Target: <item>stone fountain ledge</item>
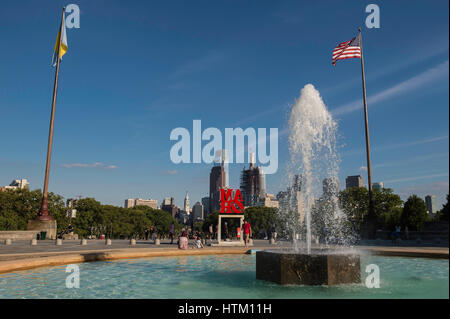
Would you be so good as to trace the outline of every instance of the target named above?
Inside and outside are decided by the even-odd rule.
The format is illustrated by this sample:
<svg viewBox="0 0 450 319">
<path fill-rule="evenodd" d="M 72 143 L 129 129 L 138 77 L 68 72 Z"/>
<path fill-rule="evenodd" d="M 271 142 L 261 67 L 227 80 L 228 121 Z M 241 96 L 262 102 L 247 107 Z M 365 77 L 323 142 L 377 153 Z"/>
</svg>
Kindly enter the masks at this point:
<svg viewBox="0 0 450 319">
<path fill-rule="evenodd" d="M 16 271 L 48 266 L 95 261 L 111 260 L 131 258 L 166 257 L 197 255 L 240 254 L 246 253 L 250 250 L 243 247 L 206 247 L 202 249 L 178 250 L 175 245 L 164 244 L 157 246 L 148 242 L 138 241 L 136 246 L 130 246 L 127 240 L 113 240 L 112 245 L 105 247 L 104 241 L 98 240 L 88 241 L 88 246 L 81 246 L 78 241 L 63 241 L 63 245 L 57 247 L 53 241 L 45 241 L 45 245 L 38 241 L 37 246 L 30 246 L 30 242 L 14 242 L 9 247 L 0 242 L 0 273 Z M 372 246 L 356 246 L 360 254 L 369 253 L 377 255 L 407 257 L 432 258 L 449 259 L 449 249 L 441 247 L 394 247 Z M 267 241 L 255 240 L 252 250 L 275 250 L 288 248 L 288 246 L 269 245 Z"/>
</svg>

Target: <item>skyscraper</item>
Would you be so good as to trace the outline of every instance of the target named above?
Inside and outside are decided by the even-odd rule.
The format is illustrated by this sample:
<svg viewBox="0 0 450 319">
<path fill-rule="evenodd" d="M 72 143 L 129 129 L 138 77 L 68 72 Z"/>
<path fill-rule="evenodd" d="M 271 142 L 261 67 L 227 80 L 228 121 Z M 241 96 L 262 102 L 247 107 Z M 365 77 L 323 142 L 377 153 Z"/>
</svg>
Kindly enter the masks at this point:
<svg viewBox="0 0 450 319">
<path fill-rule="evenodd" d="M 186 194 L 184 201 L 184 211 L 188 214 L 190 214 L 190 205 L 188 193 L 187 191 Z"/>
<path fill-rule="evenodd" d="M 174 203 L 174 198 L 172 197 L 168 197 L 164 199 L 162 204 L 161 209 L 169 213 L 170 214 L 175 218 L 177 215 L 179 210 L 177 206 Z"/>
<path fill-rule="evenodd" d="M 203 197 L 201 200 L 202 206 L 203 204 L 204 214 L 204 219 L 206 219 L 207 215 L 208 214 L 210 209 L 209 210 L 210 202 L 210 197 Z"/>
<path fill-rule="evenodd" d="M 425 201 L 427 208 L 429 214 L 433 216 L 433 215 L 437 213 L 436 196 L 434 195 L 426 195 L 425 197 Z"/>
<path fill-rule="evenodd" d="M 262 168 L 255 166 L 255 160 L 254 153 L 252 153 L 249 168 L 247 170 L 244 168 L 241 174 L 240 190 L 242 195 L 243 201 L 244 206 L 256 206 L 259 201 L 264 200 L 266 193 L 265 176 L 263 173 Z"/>
<path fill-rule="evenodd" d="M 224 168 L 225 176 L 225 187 L 229 187 L 229 164 L 228 166 L 229 160 L 227 154 L 227 150 L 223 149 L 224 150 L 219 150 L 215 152 L 215 160 L 214 160 L 216 164 L 221 166 Z"/>
<path fill-rule="evenodd" d="M 210 201 L 208 213 L 212 213 L 219 209 L 220 203 L 220 189 L 227 187 L 226 186 L 226 176 L 225 171 L 223 165 L 216 165 L 212 167 L 210 175 Z"/>
<path fill-rule="evenodd" d="M 204 218 L 204 209 L 203 205 L 199 202 L 196 202 L 194 206 L 193 205 L 192 213 L 192 217 L 193 221 L 199 220 L 203 220 Z"/>
<path fill-rule="evenodd" d="M 354 176 L 348 176 L 346 179 L 346 189 L 348 189 L 354 187 L 364 187 L 364 181 L 362 176 L 361 175 L 358 175 Z"/>
</svg>

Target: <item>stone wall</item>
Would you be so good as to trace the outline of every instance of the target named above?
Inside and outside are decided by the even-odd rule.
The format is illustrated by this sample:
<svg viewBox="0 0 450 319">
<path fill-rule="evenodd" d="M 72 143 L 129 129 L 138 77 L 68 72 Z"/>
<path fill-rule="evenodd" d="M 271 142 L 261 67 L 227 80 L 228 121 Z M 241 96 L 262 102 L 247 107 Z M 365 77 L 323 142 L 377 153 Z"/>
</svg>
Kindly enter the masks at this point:
<svg viewBox="0 0 450 319">
<path fill-rule="evenodd" d="M 30 230 L 28 231 L 0 231 L 0 240 L 4 240 L 8 239 L 15 240 L 27 240 L 36 239 L 38 234 L 41 232 L 37 230 Z"/>
</svg>

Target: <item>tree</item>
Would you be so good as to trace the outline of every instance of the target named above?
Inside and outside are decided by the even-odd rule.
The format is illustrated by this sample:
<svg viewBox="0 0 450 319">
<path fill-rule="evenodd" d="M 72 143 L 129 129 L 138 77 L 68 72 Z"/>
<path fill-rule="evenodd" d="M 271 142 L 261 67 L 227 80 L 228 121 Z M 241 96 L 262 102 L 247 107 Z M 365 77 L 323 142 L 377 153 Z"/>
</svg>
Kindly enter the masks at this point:
<svg viewBox="0 0 450 319">
<path fill-rule="evenodd" d="M 421 198 L 416 195 L 411 195 L 404 204 L 403 211 L 401 215 L 401 222 L 402 226 L 406 226 L 412 230 L 419 230 L 420 232 L 423 223 L 428 220 L 427 208 L 425 202 Z"/>
<path fill-rule="evenodd" d="M 439 211 L 438 212 L 436 216 L 436 220 L 441 221 L 449 221 L 449 195 L 448 193 L 446 197 L 447 201 L 443 206 L 441 210 Z"/>
<path fill-rule="evenodd" d="M 198 221 L 200 222 L 195 222 L 193 226 L 193 230 L 198 232 L 202 232 L 203 228 L 203 226 L 204 222 L 202 221 Z"/>
<path fill-rule="evenodd" d="M 39 210 L 42 199 L 42 192 L 39 190 L 18 189 L 16 190 L 7 190 L 4 192 L 0 192 L 0 230 L 27 230 L 28 219 L 29 220 L 35 219 Z M 50 192 L 48 195 L 48 208 L 51 214 L 58 222 L 58 231 L 67 226 L 65 222 L 65 210 L 63 198 L 60 196 Z"/>
<path fill-rule="evenodd" d="M 215 228 L 218 223 L 218 219 L 219 211 L 216 211 L 216 212 L 208 214 L 204 223 L 203 224 L 203 231 L 207 233 L 209 233 L 209 225 L 213 225 Z"/>
<path fill-rule="evenodd" d="M 364 219 L 368 214 L 369 206 L 369 198 L 367 189 L 363 187 L 353 187 L 344 190 L 340 192 L 339 197 L 340 204 L 342 208 L 346 214 L 349 221 L 355 228 L 355 229 L 359 230 L 362 223 Z"/>
<path fill-rule="evenodd" d="M 270 232 L 270 229 L 278 224 L 277 213 L 277 209 L 269 207 L 247 207 L 244 211 L 244 218 L 249 221 L 251 225 L 253 234 L 259 234 L 261 230 L 265 233 Z"/>
<path fill-rule="evenodd" d="M 159 238 L 164 238 L 168 236 L 170 232 L 171 225 L 174 224 L 175 228 L 175 232 L 178 233 L 181 229 L 181 225 L 173 218 L 171 214 L 165 211 L 158 209 L 154 209 L 147 207 L 146 209 L 148 217 L 152 224 L 156 227 L 156 231 Z"/>
<path fill-rule="evenodd" d="M 368 190 L 363 187 L 353 187 L 340 192 L 339 196 L 339 200 L 341 207 L 347 215 L 348 220 L 355 229 L 359 230 L 364 219 L 367 218 L 369 207 L 369 197 Z M 377 218 L 376 221 L 378 228 L 391 229 L 395 226 L 396 218 L 398 219 L 399 210 L 401 210 L 403 202 L 399 196 L 393 193 L 392 189 L 384 188 L 380 191 L 374 189 L 373 194 L 374 210 Z"/>
</svg>

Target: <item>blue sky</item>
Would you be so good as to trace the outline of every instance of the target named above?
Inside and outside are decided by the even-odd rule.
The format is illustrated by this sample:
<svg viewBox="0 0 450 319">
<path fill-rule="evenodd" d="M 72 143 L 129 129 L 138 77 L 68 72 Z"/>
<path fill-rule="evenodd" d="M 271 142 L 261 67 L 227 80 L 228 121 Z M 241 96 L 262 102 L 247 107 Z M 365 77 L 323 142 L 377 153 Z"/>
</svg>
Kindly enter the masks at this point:
<svg viewBox="0 0 450 319">
<path fill-rule="evenodd" d="M 223 132 L 226 127 L 277 127 L 281 131 L 286 128 L 287 112 L 305 84 L 311 83 L 319 90 L 325 103 L 339 123 L 341 163 L 341 185 L 345 186 L 345 176 L 362 173 L 367 182 L 361 90 L 360 64 L 358 59 L 339 61 L 336 67 L 331 66 L 331 52 L 336 45 L 357 35 L 357 26 L 362 26 L 372 151 L 373 180 L 383 182 L 404 198 L 413 193 L 423 196 L 429 193 L 437 194 L 439 209 L 449 188 L 449 130 L 448 1 L 369 1 L 101 1 L 74 1 L 81 9 L 81 28 L 67 30 L 69 49 L 62 62 L 57 105 L 50 185 L 49 189 L 66 197 L 79 195 L 93 197 L 105 203 L 122 205 L 125 198 L 153 198 L 161 202 L 163 197 L 173 196 L 181 206 L 185 192 L 189 191 L 192 204 L 207 195 L 210 164 L 172 164 L 168 153 L 174 142 L 169 140 L 170 131 L 178 126 L 192 130 L 193 119 L 201 119 L 203 127 L 217 127 Z M 57 1 L 2 1 L 0 8 L 0 36 L 2 43 L 0 54 L 0 168 L 0 185 L 6 185 L 16 178 L 28 178 L 33 189 L 42 187 L 43 182 L 54 69 L 50 65 L 62 7 L 71 2 Z M 283 176 L 288 158 L 287 136 L 279 136 L 279 173 L 267 176 L 267 190 L 273 194 L 285 188 Z M 379 29 L 367 29 L 364 25 L 366 4 L 377 3 L 380 7 L 381 25 Z M 230 170 L 230 184 L 237 188 L 242 164 L 233 164 Z"/>
</svg>

